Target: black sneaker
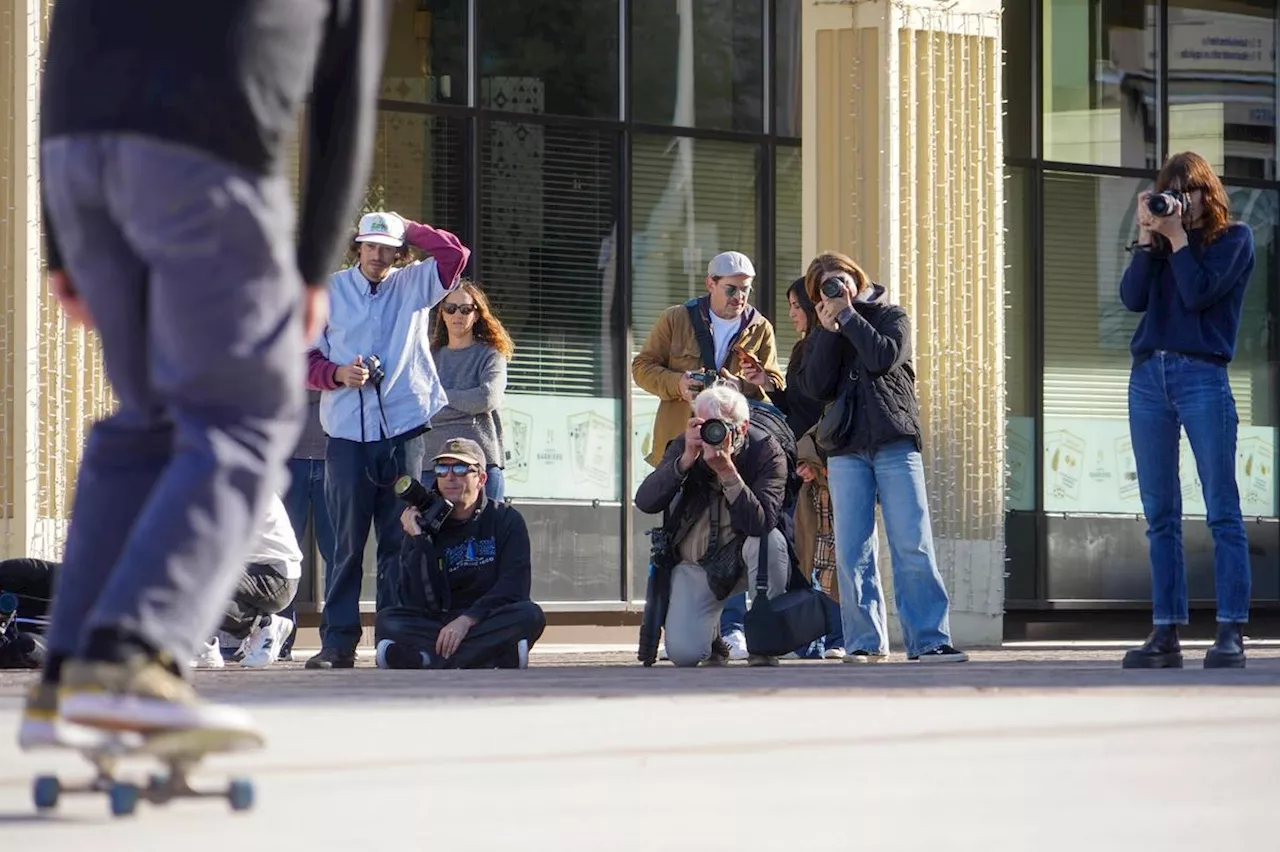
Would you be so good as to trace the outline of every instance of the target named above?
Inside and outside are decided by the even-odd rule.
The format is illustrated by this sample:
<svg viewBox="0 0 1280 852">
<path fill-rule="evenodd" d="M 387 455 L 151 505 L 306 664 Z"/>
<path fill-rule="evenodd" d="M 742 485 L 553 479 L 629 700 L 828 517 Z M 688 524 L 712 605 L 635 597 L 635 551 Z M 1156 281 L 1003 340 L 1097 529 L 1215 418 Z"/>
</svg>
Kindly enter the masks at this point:
<svg viewBox="0 0 1280 852">
<path fill-rule="evenodd" d="M 330 648 L 323 648 L 320 652 L 306 661 L 305 669 L 338 669 L 343 668 L 347 669 L 354 668 L 356 659 L 355 651 L 343 652 Z"/>
<path fill-rule="evenodd" d="M 375 662 L 378 668 L 389 669 L 397 669 L 418 670 L 429 667 L 431 663 L 430 657 L 426 652 L 404 643 L 384 639 L 379 641 L 376 647 Z"/>
<path fill-rule="evenodd" d="M 969 659 L 966 653 L 958 650 L 948 644 L 944 644 L 927 652 L 914 656 L 909 656 L 907 660 L 926 664 L 931 663 L 954 663 L 965 662 Z"/>
<path fill-rule="evenodd" d="M 874 654 L 865 650 L 859 649 L 851 652 L 847 652 L 843 658 L 843 663 L 858 664 L 874 664 L 882 662 L 886 659 L 887 655 L 879 654 Z"/>
</svg>

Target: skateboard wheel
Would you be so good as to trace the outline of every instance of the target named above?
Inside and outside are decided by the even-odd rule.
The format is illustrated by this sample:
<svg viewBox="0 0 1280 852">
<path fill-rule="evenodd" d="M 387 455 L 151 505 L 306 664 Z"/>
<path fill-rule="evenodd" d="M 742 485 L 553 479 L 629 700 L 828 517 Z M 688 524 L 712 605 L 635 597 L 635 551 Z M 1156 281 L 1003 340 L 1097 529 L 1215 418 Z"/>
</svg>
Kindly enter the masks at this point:
<svg viewBox="0 0 1280 852">
<path fill-rule="evenodd" d="M 231 782 L 228 789 L 228 798 L 231 808 L 235 811 L 245 811 L 252 808 L 254 800 L 254 787 L 251 781 L 244 779 L 236 779 Z"/>
<path fill-rule="evenodd" d="M 116 817 L 132 815 L 136 808 L 140 794 L 139 788 L 135 785 L 126 783 L 116 783 L 110 788 L 109 795 L 111 813 Z"/>
<path fill-rule="evenodd" d="M 61 788 L 59 780 L 52 776 L 41 776 L 36 778 L 33 787 L 33 797 L 35 806 L 39 810 L 48 810 L 56 807 L 60 796 Z"/>
</svg>

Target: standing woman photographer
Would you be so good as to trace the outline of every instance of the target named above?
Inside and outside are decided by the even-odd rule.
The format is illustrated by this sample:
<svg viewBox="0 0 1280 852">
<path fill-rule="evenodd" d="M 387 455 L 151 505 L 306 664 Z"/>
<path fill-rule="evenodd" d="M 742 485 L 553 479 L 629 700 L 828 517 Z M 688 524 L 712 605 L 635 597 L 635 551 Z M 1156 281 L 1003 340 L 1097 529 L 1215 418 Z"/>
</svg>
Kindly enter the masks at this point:
<svg viewBox="0 0 1280 852">
<path fill-rule="evenodd" d="M 1226 367 L 1234 355 L 1245 290 L 1255 263 L 1252 231 L 1247 225 L 1229 220 L 1229 200 L 1222 183 L 1203 156 L 1188 152 L 1171 156 L 1157 177 L 1154 192 L 1140 193 L 1137 209 L 1139 236 L 1119 289 L 1125 308 L 1143 314 L 1131 342 L 1132 366 L 1129 387 L 1129 420 L 1140 492 L 1148 527 L 1154 630 L 1144 645 L 1125 654 L 1124 668 L 1182 667 L 1178 625 L 1189 623 L 1188 597 L 1181 529 L 1182 503 L 1179 469 L 1180 429 L 1185 428 L 1200 479 L 1214 546 L 1218 632 L 1203 661 L 1207 669 L 1245 666 L 1242 629 L 1248 618 L 1251 584 L 1248 547 L 1236 478 L 1237 413 Z"/>
<path fill-rule="evenodd" d="M 432 418 L 431 431 L 427 433 L 428 458 L 433 458 L 450 438 L 465 438 L 475 441 L 483 451 L 487 462 L 485 492 L 489 499 L 501 502 L 505 496 L 501 421 L 499 413 L 507 383 L 507 362 L 513 357 L 514 345 L 507 331 L 493 313 L 484 292 L 474 282 L 465 279 L 441 301 L 430 344 L 442 385 L 448 398 L 448 405 Z"/>
<path fill-rule="evenodd" d="M 872 663 L 886 659 L 889 645 L 882 588 L 876 563 L 875 506 L 879 501 L 891 554 L 895 594 L 908 660 L 932 663 L 967 661 L 967 655 L 950 645 L 949 599 L 937 567 L 923 475 L 921 430 L 913 369 L 909 316 L 901 307 L 887 302 L 884 288 L 873 283 L 849 256 L 829 251 L 813 259 L 806 273 L 806 287 L 822 327 L 811 332 L 797 380 L 801 393 L 830 403 L 815 429 L 820 448 L 828 453 L 828 481 L 835 524 L 836 559 L 846 663 Z"/>
</svg>

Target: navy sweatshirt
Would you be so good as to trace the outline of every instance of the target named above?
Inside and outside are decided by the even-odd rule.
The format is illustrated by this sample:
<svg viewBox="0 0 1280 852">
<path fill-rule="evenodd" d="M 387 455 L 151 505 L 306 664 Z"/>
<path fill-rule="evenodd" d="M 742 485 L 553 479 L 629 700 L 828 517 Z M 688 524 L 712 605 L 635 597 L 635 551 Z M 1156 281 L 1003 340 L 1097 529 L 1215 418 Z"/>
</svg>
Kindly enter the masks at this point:
<svg viewBox="0 0 1280 852">
<path fill-rule="evenodd" d="M 1149 251 L 1137 250 L 1119 285 L 1121 300 L 1127 309 L 1144 314 L 1130 344 L 1134 367 L 1146 360 L 1157 349 L 1201 357 L 1226 366 L 1234 356 L 1245 290 L 1255 263 L 1252 230 L 1245 224 L 1233 223 L 1207 249 L 1203 245 L 1203 234 L 1199 229 L 1188 232 L 1188 246 L 1164 258 Z"/>
<path fill-rule="evenodd" d="M 188 146 L 260 175 L 283 174 L 286 141 L 297 132 L 297 118 L 304 100 L 310 94 L 301 212 L 298 221 L 298 268 L 307 285 L 325 285 L 341 254 L 368 175 L 390 3 L 355 0 L 57 0 L 53 7 L 41 93 L 40 122 L 41 139 L 84 133 L 135 133 Z M 47 261 L 51 271 L 64 266 L 51 220 L 45 215 Z"/>
</svg>

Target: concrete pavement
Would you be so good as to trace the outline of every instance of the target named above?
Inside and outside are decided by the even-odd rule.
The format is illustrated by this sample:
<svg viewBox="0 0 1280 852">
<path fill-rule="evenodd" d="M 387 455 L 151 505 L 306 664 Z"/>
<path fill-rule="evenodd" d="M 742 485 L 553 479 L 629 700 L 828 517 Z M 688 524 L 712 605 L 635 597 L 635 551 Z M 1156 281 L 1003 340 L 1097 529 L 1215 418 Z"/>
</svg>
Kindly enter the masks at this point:
<svg viewBox="0 0 1280 852">
<path fill-rule="evenodd" d="M 211 759 L 203 776 L 213 781 L 244 774 L 257 784 L 258 806 L 249 814 L 232 814 L 222 801 L 180 801 L 161 809 L 143 804 L 131 820 L 111 820 L 104 796 L 68 799 L 53 816 L 37 816 L 30 802 L 30 779 L 41 771 L 83 778 L 86 768 L 75 754 L 21 754 L 11 740 L 26 674 L 0 674 L 0 847 L 21 849 L 226 850 L 239 847 L 524 850 L 1040 850 L 1194 848 L 1275 849 L 1280 822 L 1280 648 L 1255 649 L 1245 671 L 1122 672 L 1116 651 L 977 651 L 969 664 L 931 667 L 895 662 L 873 666 L 791 661 L 775 669 L 643 669 L 616 651 L 538 654 L 528 672 L 384 672 L 364 666 L 345 672 L 306 672 L 300 666 L 198 673 L 198 684 L 209 696 L 251 706 L 270 738 L 262 753 Z"/>
</svg>

